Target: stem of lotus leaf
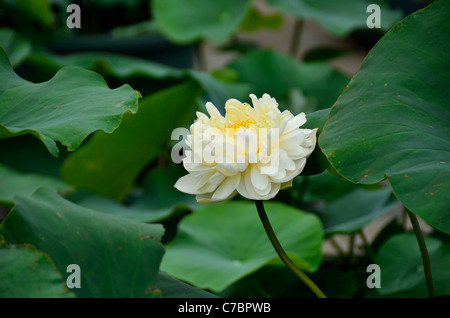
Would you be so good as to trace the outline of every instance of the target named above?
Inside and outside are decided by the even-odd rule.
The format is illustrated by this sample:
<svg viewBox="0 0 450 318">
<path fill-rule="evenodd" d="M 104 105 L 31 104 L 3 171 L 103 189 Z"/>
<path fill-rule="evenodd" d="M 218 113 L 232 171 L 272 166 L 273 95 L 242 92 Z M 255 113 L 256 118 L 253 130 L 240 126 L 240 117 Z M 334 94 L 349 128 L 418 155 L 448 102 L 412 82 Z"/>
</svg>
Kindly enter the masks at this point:
<svg viewBox="0 0 450 318">
<path fill-rule="evenodd" d="M 429 297 L 434 297 L 435 295 L 434 287 L 432 277 L 430 260 L 428 252 L 424 238 L 417 218 L 415 214 L 409 211 L 405 208 L 406 211 L 409 217 L 418 242 L 419 247 L 421 254 L 424 268 L 424 272 L 428 293 Z"/>
<path fill-rule="evenodd" d="M 297 19 L 294 24 L 294 27 L 290 45 L 289 50 L 290 55 L 296 58 L 299 52 L 300 42 L 303 26 L 303 20 L 299 19 Z"/>
</svg>

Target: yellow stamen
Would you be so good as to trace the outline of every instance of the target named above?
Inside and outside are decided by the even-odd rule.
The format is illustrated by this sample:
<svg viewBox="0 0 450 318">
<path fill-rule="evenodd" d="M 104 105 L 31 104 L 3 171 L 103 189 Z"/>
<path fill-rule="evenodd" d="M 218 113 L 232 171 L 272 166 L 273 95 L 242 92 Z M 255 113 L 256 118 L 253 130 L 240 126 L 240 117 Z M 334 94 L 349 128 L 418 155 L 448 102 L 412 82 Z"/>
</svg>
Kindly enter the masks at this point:
<svg viewBox="0 0 450 318">
<path fill-rule="evenodd" d="M 250 128 L 249 126 L 251 125 L 255 125 L 256 123 L 256 121 L 250 118 L 249 118 L 245 120 L 239 120 L 235 123 L 231 124 L 229 123 L 227 124 L 227 128 L 230 128 L 237 129 L 241 127 Z"/>
</svg>

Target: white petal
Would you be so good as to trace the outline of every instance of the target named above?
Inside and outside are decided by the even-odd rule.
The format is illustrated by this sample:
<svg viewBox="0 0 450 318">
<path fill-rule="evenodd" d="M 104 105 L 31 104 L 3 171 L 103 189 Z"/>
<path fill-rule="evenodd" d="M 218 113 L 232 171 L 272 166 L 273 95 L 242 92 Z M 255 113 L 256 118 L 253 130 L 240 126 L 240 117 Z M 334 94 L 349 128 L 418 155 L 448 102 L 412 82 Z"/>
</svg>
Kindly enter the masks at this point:
<svg viewBox="0 0 450 318">
<path fill-rule="evenodd" d="M 303 129 L 297 129 L 287 133 L 283 133 L 283 134 L 280 138 L 280 146 L 285 149 L 300 146 L 304 141 L 306 137 L 305 133 Z"/>
<path fill-rule="evenodd" d="M 264 105 L 265 104 L 274 107 L 278 107 L 278 103 L 276 102 L 275 98 L 272 98 L 269 94 L 265 93 L 266 94 L 263 94 L 262 98 L 259 99 L 260 103 Z"/>
<path fill-rule="evenodd" d="M 261 174 L 257 165 L 253 165 L 250 171 L 250 175 L 251 181 L 256 190 L 263 190 L 267 189 L 269 182 L 269 178 L 266 174 Z"/>
<path fill-rule="evenodd" d="M 215 191 L 220 184 L 225 178 L 225 176 L 217 172 L 216 172 L 211 176 L 209 177 L 203 187 L 199 188 L 197 194 L 207 193 Z"/>
<path fill-rule="evenodd" d="M 293 170 L 295 169 L 295 165 L 294 161 L 290 158 L 289 157 L 287 153 L 284 149 L 280 149 L 279 151 L 280 155 L 280 167 L 287 170 Z"/>
<path fill-rule="evenodd" d="M 286 125 L 284 132 L 286 133 L 291 131 L 302 126 L 305 122 L 306 124 L 306 118 L 305 113 L 302 112 L 289 120 Z"/>
<path fill-rule="evenodd" d="M 219 171 L 226 176 L 232 176 L 239 172 L 240 172 L 244 171 L 247 167 L 248 163 L 238 163 L 232 162 L 228 163 L 226 162 L 224 163 L 218 163 L 216 167 L 218 171 Z"/>
<path fill-rule="evenodd" d="M 302 144 L 303 147 L 308 147 L 315 148 L 317 137 L 316 135 L 317 133 L 318 128 L 316 128 L 309 131 L 305 132 L 305 139 L 303 143 Z"/>
<path fill-rule="evenodd" d="M 261 200 L 267 200 L 271 199 L 276 196 L 276 194 L 280 191 L 281 187 L 280 183 L 271 183 L 272 186 L 270 192 L 266 195 L 261 198 Z"/>
<path fill-rule="evenodd" d="M 313 149 L 309 148 L 304 148 L 300 146 L 299 147 L 286 150 L 286 151 L 291 159 L 293 160 L 297 160 L 301 158 L 307 158 L 311 153 Z"/>
<path fill-rule="evenodd" d="M 232 115 L 239 117 L 243 116 L 244 114 L 243 110 L 244 106 L 241 102 L 235 99 L 228 99 L 225 104 L 226 116 L 234 116 Z"/>
<path fill-rule="evenodd" d="M 236 174 L 236 175 L 231 177 L 225 178 L 225 179 L 216 190 L 213 194 L 211 199 L 217 202 L 217 201 L 221 201 L 225 200 L 230 197 L 231 194 L 236 191 L 241 179 L 240 174 Z"/>
<path fill-rule="evenodd" d="M 286 175 L 282 178 L 277 178 L 279 179 L 272 178 L 272 180 L 279 183 L 283 183 L 288 182 L 297 176 L 302 172 L 304 168 L 306 163 L 306 159 L 305 158 L 301 158 L 301 159 L 295 161 L 295 165 L 296 167 L 294 170 L 290 171 L 286 171 Z"/>
<path fill-rule="evenodd" d="M 251 180 L 251 173 L 249 168 L 245 173 L 241 174 L 241 181 L 237 189 L 237 190 L 243 197 L 254 200 L 267 200 L 273 198 L 278 192 L 280 188 L 280 184 L 274 183 L 268 183 L 270 189 L 263 194 L 259 194 L 256 190 Z"/>
<path fill-rule="evenodd" d="M 251 94 L 249 95 L 252 101 L 253 107 L 258 115 L 261 110 L 261 106 L 259 100 L 254 94 Z"/>
<path fill-rule="evenodd" d="M 182 192 L 188 193 L 191 194 L 197 194 L 198 187 L 197 187 L 201 178 L 201 174 L 194 174 L 190 173 L 186 175 L 177 180 L 177 181 L 174 186 L 177 189 Z"/>
<path fill-rule="evenodd" d="M 295 164 L 288 156 L 286 152 L 282 149 L 278 149 L 278 158 L 276 158 L 276 155 L 273 156 L 272 160 L 276 161 L 278 159 L 278 164 L 272 164 L 274 167 L 270 170 L 275 173 L 270 173 L 264 169 L 263 172 L 269 175 L 273 181 L 279 182 L 279 180 L 284 179 L 286 176 L 286 170 L 294 170 L 295 168 Z"/>
<path fill-rule="evenodd" d="M 208 119 L 208 118 L 204 113 L 197 111 L 196 114 L 198 119 Z"/>
<path fill-rule="evenodd" d="M 213 103 L 209 102 L 208 101 L 205 105 L 208 112 L 211 118 L 224 119 L 220 112 L 218 110 Z"/>
<path fill-rule="evenodd" d="M 263 195 L 260 195 L 257 193 L 250 187 L 243 186 L 242 180 L 237 190 L 243 197 L 254 200 L 267 200 L 271 199 L 276 196 L 280 189 L 280 184 L 278 183 L 270 183 L 270 190 L 267 194 Z"/>
<path fill-rule="evenodd" d="M 267 158 L 268 161 L 263 164 L 260 164 L 260 172 L 269 176 L 273 176 L 277 174 L 280 168 L 280 162 L 279 149 L 272 149 L 272 153 Z"/>
<path fill-rule="evenodd" d="M 245 197 L 249 199 L 257 199 L 258 195 L 255 191 L 251 181 L 250 172 L 250 168 L 245 171 L 246 172 L 241 174 L 241 180 L 237 189 L 240 194 Z"/>
<path fill-rule="evenodd" d="M 242 173 L 241 176 L 241 180 L 237 188 L 238 193 L 242 196 L 248 199 L 251 199 L 250 194 L 247 190 L 247 189 L 245 185 L 245 173 Z"/>
</svg>

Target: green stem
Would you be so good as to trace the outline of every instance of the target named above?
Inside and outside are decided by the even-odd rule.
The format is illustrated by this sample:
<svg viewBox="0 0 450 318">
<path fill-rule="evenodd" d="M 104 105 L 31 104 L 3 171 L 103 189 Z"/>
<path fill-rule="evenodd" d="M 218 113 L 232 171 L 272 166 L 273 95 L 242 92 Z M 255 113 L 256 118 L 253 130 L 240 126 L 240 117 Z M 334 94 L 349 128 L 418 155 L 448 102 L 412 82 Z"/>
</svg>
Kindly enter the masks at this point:
<svg viewBox="0 0 450 318">
<path fill-rule="evenodd" d="M 343 258 L 345 255 L 345 253 L 339 244 L 332 235 L 330 238 L 329 236 L 329 241 L 337 251 L 339 255 L 339 257 Z"/>
<path fill-rule="evenodd" d="M 359 232 L 359 234 L 363 242 L 364 248 L 367 254 L 370 259 L 375 260 L 375 253 L 371 245 L 367 239 L 362 229 Z"/>
<path fill-rule="evenodd" d="M 301 281 L 305 283 L 316 296 L 320 298 L 326 298 L 325 294 L 321 291 L 313 281 L 297 267 L 287 255 L 281 245 L 276 236 L 270 223 L 264 208 L 263 202 L 259 200 L 255 200 L 256 205 L 259 216 L 262 222 L 264 228 L 274 248 L 281 259 L 284 263 Z"/>
<path fill-rule="evenodd" d="M 196 46 L 196 50 L 197 64 L 199 70 L 205 72 L 207 71 L 207 67 L 206 58 L 204 50 L 205 50 L 204 43 L 201 41 L 199 41 Z"/>
<path fill-rule="evenodd" d="M 291 42 L 289 49 L 289 53 L 295 58 L 296 58 L 299 50 L 301 37 L 303 26 L 303 20 L 297 19 L 294 24 L 294 27 L 292 35 Z"/>
<path fill-rule="evenodd" d="M 431 268 L 429 255 L 427 249 L 421 229 L 417 219 L 416 215 L 412 213 L 405 208 L 406 211 L 409 217 L 418 242 L 422 258 L 424 269 L 425 278 L 429 297 L 434 297 L 435 293 L 432 278 Z"/>
<path fill-rule="evenodd" d="M 350 264 L 354 264 L 355 262 L 355 256 L 354 252 L 355 246 L 355 241 L 356 237 L 355 233 L 352 233 L 350 236 L 350 241 L 349 246 L 348 257 L 347 255 Z"/>
</svg>

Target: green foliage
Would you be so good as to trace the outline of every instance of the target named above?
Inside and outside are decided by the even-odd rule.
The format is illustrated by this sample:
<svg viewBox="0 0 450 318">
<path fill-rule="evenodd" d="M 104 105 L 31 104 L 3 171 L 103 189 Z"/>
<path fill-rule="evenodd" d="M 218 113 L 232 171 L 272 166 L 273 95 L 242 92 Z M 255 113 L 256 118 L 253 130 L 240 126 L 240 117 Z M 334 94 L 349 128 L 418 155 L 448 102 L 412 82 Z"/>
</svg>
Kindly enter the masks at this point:
<svg viewBox="0 0 450 318">
<path fill-rule="evenodd" d="M 228 202 L 212 205 L 198 210 L 193 214 L 186 217 L 179 224 L 177 237 L 171 242 L 166 245 L 167 252 L 161 265 L 161 270 L 201 288 L 207 288 L 217 292 L 221 291 L 229 285 L 263 266 L 273 262 L 280 263 L 275 251 L 271 246 L 256 213 L 255 205 L 250 202 Z M 266 207 L 270 220 L 279 239 L 285 250 L 299 267 L 309 272 L 317 270 L 321 262 L 322 227 L 317 217 L 280 203 L 267 202 Z"/>
<path fill-rule="evenodd" d="M 246 0 L 177 0 L 91 1 L 83 9 L 82 30 L 68 29 L 65 24 L 67 0 L 49 1 L 0 0 L 0 48 L 0 297 L 161 297 L 184 298 L 246 297 L 314 297 L 313 293 L 285 267 L 269 242 L 253 203 L 238 196 L 230 202 L 210 204 L 197 203 L 194 196 L 175 190 L 174 183 L 186 173 L 182 164 L 172 163 L 172 153 L 181 143 L 182 135 L 171 134 L 175 128 L 189 128 L 199 111 L 206 112 L 205 102 L 212 101 L 223 114 L 226 100 L 233 98 L 250 103 L 249 93 L 260 97 L 266 92 L 277 99 L 281 111 L 305 112 L 307 121 L 302 128 L 317 129 L 318 143 L 300 176 L 264 206 L 275 232 L 290 258 L 330 297 L 427 297 L 422 256 L 415 235 L 409 232 L 402 205 L 431 225 L 425 237 L 437 297 L 450 294 L 449 273 L 449 174 L 449 46 L 448 1 L 440 0 L 405 18 L 385 1 L 380 1 L 382 29 L 368 31 L 369 36 L 382 36 L 352 79 L 334 66 L 335 58 L 355 53 L 354 49 L 320 46 L 286 55 L 281 50 L 243 41 L 240 35 L 262 30 L 276 33 L 285 28 L 284 17 L 314 21 L 336 40 L 366 29 L 368 0 L 341 1 L 317 0 L 266 0 L 269 11 L 262 10 L 257 2 Z M 178 68 L 155 61 L 153 57 L 165 59 L 184 50 L 197 58 L 192 67 Z M 211 45 L 229 58 L 218 68 L 208 71 L 200 67 Z M 368 264 L 378 264 L 381 269 L 381 289 L 370 289 L 366 283 Z M 80 265 L 82 287 L 70 289 L 66 283 L 69 264 Z M 154 36 L 159 46 L 139 52 L 142 34 Z M 108 48 L 101 49 L 96 37 L 80 37 L 104 32 L 100 36 Z M 375 220 L 383 220 L 377 231 L 365 236 Z M 77 46 L 80 42 L 96 44 L 96 50 Z M 104 12 L 100 19 L 89 19 Z"/>
<path fill-rule="evenodd" d="M 391 197 L 391 192 L 389 188 L 384 187 L 376 190 L 367 190 L 360 188 L 355 189 L 335 200 L 334 200 L 324 207 L 318 210 L 318 214 L 323 223 L 324 231 L 327 235 L 334 233 L 351 233 L 361 230 L 364 226 L 369 224 L 374 218 L 382 214 L 391 210 L 398 203 L 395 199 Z"/>
<path fill-rule="evenodd" d="M 251 7 L 241 24 L 238 30 L 250 32 L 265 28 L 270 29 L 278 29 L 282 26 L 283 20 L 283 16 L 277 13 L 265 15 L 255 8 Z"/>
<path fill-rule="evenodd" d="M 383 271 L 383 283 L 378 291 L 382 296 L 387 296 L 398 293 L 404 297 L 427 297 L 427 292 L 423 272 L 424 270 L 420 252 L 414 234 L 410 233 L 402 233 L 392 237 L 382 245 L 377 256 L 377 262 Z M 433 279 L 437 295 L 448 295 L 450 292 L 450 287 L 448 283 L 450 279 L 448 269 L 450 265 L 450 246 L 448 242 L 444 243 L 437 238 L 431 237 L 426 237 L 426 242 L 432 268 Z"/>
<path fill-rule="evenodd" d="M 334 35 L 342 37 L 349 34 L 353 30 L 366 28 L 366 20 L 368 16 L 366 9 L 368 5 L 375 2 L 368 0 L 347 0 L 338 2 L 327 0 L 269 0 L 270 4 L 288 14 L 293 15 L 301 19 L 309 19 L 317 21 L 324 29 Z M 381 25 L 383 30 L 386 31 L 398 21 L 401 17 L 401 13 L 390 8 L 387 1 L 377 1 L 376 4 L 380 6 L 381 16 Z"/>
<path fill-rule="evenodd" d="M 322 109 L 331 107 L 333 103 L 348 83 L 349 79 L 347 76 L 341 73 L 328 64 L 323 62 L 307 63 L 300 63 L 288 55 L 282 54 L 275 51 L 266 49 L 254 51 L 231 62 L 229 66 L 238 72 L 239 76 L 239 81 L 252 84 L 253 93 L 259 96 L 266 93 L 276 98 L 280 105 L 281 110 L 287 108 L 296 113 L 302 111 L 306 111 L 310 112 L 316 109 Z M 288 98 L 293 91 L 298 91 L 307 99 L 302 103 L 296 105 Z"/>
<path fill-rule="evenodd" d="M 169 275 L 164 273 L 160 272 L 158 278 L 158 285 L 162 293 L 162 297 L 169 298 L 217 298 L 217 296 L 213 294 L 194 287 L 188 284 L 175 279 Z"/>
<path fill-rule="evenodd" d="M 81 281 L 81 288 L 74 289 L 75 294 L 80 297 L 153 297 L 159 294 L 156 285 L 159 263 L 164 253 L 163 247 L 159 241 L 163 233 L 163 228 L 159 225 L 152 225 L 123 219 L 78 206 L 62 198 L 55 193 L 42 187 L 36 193 L 29 197 L 21 196 L 16 197 L 16 206 L 10 214 L 2 224 L 0 231 L 7 241 L 16 244 L 31 244 L 50 256 L 59 272 L 66 276 L 66 267 L 71 264 L 78 264 L 82 270 Z"/>
<path fill-rule="evenodd" d="M 0 297 L 4 298 L 8 297 L 13 298 L 33 297 L 37 298 L 58 297 L 62 298 L 75 297 L 72 293 L 68 291 L 60 275 L 55 268 L 48 256 L 29 245 L 7 245 L 4 243 L 0 243 L 0 265 L 2 269 L 0 272 L 0 279 L 2 283 L 0 286 Z"/>
<path fill-rule="evenodd" d="M 37 84 L 31 83 L 19 77 L 13 70 L 3 49 L 0 49 L 0 70 L 3 79 L 0 85 L 0 92 L 3 96 L 0 100 L 0 138 L 13 137 L 29 133 L 34 135 L 42 141 L 53 155 L 57 156 L 59 152 L 55 141 L 59 141 L 71 151 L 76 149 L 89 134 L 100 129 L 110 133 L 118 127 L 125 112 L 137 112 L 139 94 L 128 85 L 111 90 L 99 75 L 80 68 L 70 67 L 61 69 L 52 79 L 47 82 Z"/>
<path fill-rule="evenodd" d="M 53 177 L 42 174 L 21 173 L 0 164 L 0 179 L 3 181 L 0 184 L 0 202 L 7 204 L 13 204 L 15 195 L 31 195 L 34 191 L 40 187 L 47 187 L 57 191 L 66 192 L 70 190 L 71 188 L 60 180 Z"/>
<path fill-rule="evenodd" d="M 450 188 L 450 151 L 449 90 L 447 84 L 450 80 L 450 75 L 448 71 L 450 48 L 448 38 L 450 30 L 445 13 L 450 9 L 449 3 L 445 1 L 437 1 L 424 10 L 413 14 L 398 24 L 382 38 L 370 53 L 357 73 L 331 110 L 330 117 L 319 140 L 320 146 L 335 169 L 346 178 L 355 183 L 371 184 L 387 178 L 398 199 L 409 209 L 440 230 L 450 234 L 450 202 L 447 198 Z M 433 38 L 428 35 L 435 30 L 439 30 Z M 419 49 L 425 44 L 426 50 Z"/>
<path fill-rule="evenodd" d="M 2 0 L 0 3 L 0 8 L 7 10 L 11 14 L 13 19 L 19 22 L 24 22 L 24 25 L 30 26 L 31 23 L 36 23 L 39 25 L 47 28 L 51 26 L 54 21 L 54 16 L 52 11 L 51 2 L 50 0 Z"/>
<path fill-rule="evenodd" d="M 5 51 L 11 62 L 11 65 L 14 67 L 22 63 L 25 59 L 31 52 L 32 48 L 30 42 L 24 37 L 14 30 L 9 28 L 0 28 L 0 45 Z"/>
<path fill-rule="evenodd" d="M 242 0 L 211 1 L 193 0 L 189 1 L 179 0 L 156 0 L 152 2 L 152 9 L 158 26 L 165 36 L 177 43 L 184 43 L 198 40 L 205 39 L 217 42 L 222 41 L 229 37 L 241 23 L 245 16 L 249 6 L 249 0 Z"/>
<path fill-rule="evenodd" d="M 195 114 L 197 90 L 197 86 L 190 81 L 143 98 L 140 102 L 140 109 L 136 115 L 126 115 L 120 128 L 111 134 L 101 132 L 94 135 L 84 147 L 69 156 L 63 164 L 61 172 L 64 180 L 79 187 L 88 189 L 117 200 L 123 200 L 132 187 L 140 172 L 160 154 L 171 137 L 172 130 L 189 122 Z M 179 116 L 182 110 L 186 111 L 183 116 Z"/>
<path fill-rule="evenodd" d="M 27 59 L 27 63 L 32 66 L 34 65 L 48 72 L 55 72 L 63 66 L 76 66 L 88 69 L 101 74 L 104 76 L 119 78 L 129 78 L 133 76 L 144 76 L 150 78 L 162 79 L 169 77 L 178 78 L 182 75 L 180 70 L 157 63 L 121 54 L 107 53 L 86 52 L 84 53 L 75 53 L 61 56 L 35 53 Z"/>
<path fill-rule="evenodd" d="M 194 196 L 183 193 L 177 190 L 173 186 L 180 177 L 184 174 L 183 170 L 177 167 L 166 167 L 162 168 L 156 168 L 149 171 L 144 177 L 142 187 L 142 191 L 135 200 L 131 204 L 125 205 L 119 203 L 113 200 L 94 193 L 76 194 L 72 195 L 73 201 L 79 205 L 84 207 L 93 209 L 114 215 L 141 222 L 160 222 L 175 215 L 178 210 L 182 210 L 189 209 L 194 210 L 200 206 L 196 201 Z"/>
</svg>

